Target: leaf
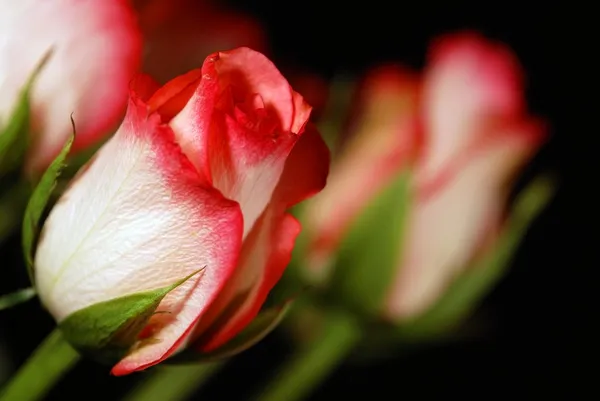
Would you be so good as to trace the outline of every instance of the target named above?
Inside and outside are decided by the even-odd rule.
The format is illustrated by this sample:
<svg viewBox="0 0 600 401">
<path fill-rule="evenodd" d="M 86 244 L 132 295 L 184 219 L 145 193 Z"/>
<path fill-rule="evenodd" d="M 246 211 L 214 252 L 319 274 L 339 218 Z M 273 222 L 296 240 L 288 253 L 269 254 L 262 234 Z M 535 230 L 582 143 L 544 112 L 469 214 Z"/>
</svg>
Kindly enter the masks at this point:
<svg viewBox="0 0 600 401">
<path fill-rule="evenodd" d="M 407 171 L 402 171 L 368 205 L 352 224 L 348 232 L 342 242 L 331 282 L 333 293 L 353 309 L 371 316 L 379 312 L 393 276 L 397 270 L 400 259 L 410 199 L 409 189 L 410 175 Z"/>
<path fill-rule="evenodd" d="M 21 91 L 19 98 L 12 112 L 7 125 L 0 130 L 0 176 L 17 167 L 24 155 L 29 145 L 30 133 L 30 117 L 31 113 L 30 106 L 30 99 L 31 91 L 36 79 L 43 68 L 47 63 L 52 53 L 52 48 L 40 60 Z"/>
<path fill-rule="evenodd" d="M 398 327 L 399 334 L 407 338 L 422 338 L 439 335 L 459 324 L 488 292 L 495 283 L 503 276 L 510 265 L 511 260 L 534 218 L 543 210 L 553 196 L 555 186 L 551 180 L 546 177 L 542 177 L 537 179 L 521 192 L 517 198 L 505 230 L 500 236 L 496 245 L 490 252 L 467 269 L 461 276 L 456 279 L 443 296 L 436 304 L 423 314 L 413 320 L 404 323 Z"/>
<path fill-rule="evenodd" d="M 163 298 L 169 293 L 203 270 L 203 268 L 169 286 L 153 290 L 137 293 L 98 303 L 75 312 L 58 324 L 59 328 L 69 343 L 80 352 L 100 362 L 111 364 L 122 358 L 130 348 L 140 341 L 138 336 L 156 310 Z"/>
<path fill-rule="evenodd" d="M 232 357 L 248 349 L 260 341 L 276 328 L 286 315 L 290 308 L 291 302 L 288 302 L 281 306 L 269 308 L 264 310 L 243 330 L 234 338 L 213 352 L 207 353 L 202 353 L 196 350 L 193 343 L 180 353 L 173 356 L 165 362 L 169 364 L 178 364 L 198 362 L 211 362 Z"/>
<path fill-rule="evenodd" d="M 36 294 L 35 288 L 30 287 L 28 288 L 22 289 L 6 295 L 0 296 L 0 311 L 4 309 L 10 308 L 27 301 L 33 298 Z"/>
<path fill-rule="evenodd" d="M 22 228 L 22 244 L 27 270 L 31 283 L 35 284 L 34 280 L 33 261 L 35 246 L 39 232 L 39 226 L 40 220 L 55 187 L 59 176 L 65 164 L 65 160 L 72 146 L 75 136 L 74 121 L 71 119 L 73 126 L 73 133 L 68 139 L 61 151 L 45 172 L 33 192 L 26 207 Z"/>
</svg>

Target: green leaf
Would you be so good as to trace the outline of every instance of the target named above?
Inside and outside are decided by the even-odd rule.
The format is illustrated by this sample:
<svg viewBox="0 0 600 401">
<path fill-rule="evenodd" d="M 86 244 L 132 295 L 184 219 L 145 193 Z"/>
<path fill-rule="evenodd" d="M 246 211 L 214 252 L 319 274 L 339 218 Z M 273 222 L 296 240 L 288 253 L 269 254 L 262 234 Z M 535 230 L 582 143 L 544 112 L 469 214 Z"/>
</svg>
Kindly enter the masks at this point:
<svg viewBox="0 0 600 401">
<path fill-rule="evenodd" d="M 0 129 L 0 176 L 11 170 L 15 169 L 19 164 L 25 153 L 29 144 L 30 136 L 30 98 L 31 90 L 39 74 L 50 58 L 52 51 L 51 49 L 40 60 L 21 91 L 19 98 L 12 112 L 7 125 Z"/>
<path fill-rule="evenodd" d="M 80 352 L 100 362 L 111 364 L 122 358 L 132 346 L 141 345 L 144 340 L 139 340 L 138 336 L 156 310 L 163 298 L 170 292 L 200 272 L 202 269 L 166 287 L 129 295 L 95 304 L 75 312 L 74 312 L 57 325 L 69 343 Z"/>
<path fill-rule="evenodd" d="M 0 296 L 0 310 L 7 309 L 29 300 L 33 298 L 36 294 L 35 288 L 30 287 L 28 288 L 22 289 L 6 295 Z"/>
<path fill-rule="evenodd" d="M 342 242 L 331 282 L 333 293 L 338 299 L 343 299 L 346 305 L 360 312 L 371 316 L 379 312 L 393 276 L 397 270 L 401 255 L 410 198 L 409 188 L 410 178 L 408 171 L 401 171 L 369 204 L 353 223 Z"/>
<path fill-rule="evenodd" d="M 234 338 L 216 350 L 208 353 L 202 353 L 196 350 L 193 343 L 184 351 L 169 358 L 166 363 L 173 364 L 177 364 L 197 362 L 209 362 L 216 361 L 232 357 L 248 349 L 260 341 L 276 328 L 290 309 L 291 301 L 281 306 L 266 309 L 259 313 L 257 317 L 243 330 Z"/>
<path fill-rule="evenodd" d="M 63 148 L 59 154 L 44 173 L 30 198 L 25 211 L 22 228 L 22 245 L 28 274 L 32 284 L 35 284 L 33 267 L 34 251 L 39 231 L 39 226 L 40 220 L 55 187 L 59 176 L 65 164 L 65 160 L 72 146 L 75 136 L 74 121 L 71 119 L 73 126 L 73 133 L 68 139 Z"/>
<path fill-rule="evenodd" d="M 505 230 L 500 236 L 496 245 L 488 254 L 478 260 L 456 279 L 443 296 L 426 312 L 413 320 L 404 323 L 398 327 L 399 333 L 403 337 L 421 339 L 440 335 L 453 328 L 463 321 L 477 304 L 489 291 L 492 287 L 506 272 L 514 255 L 533 220 L 544 208 L 553 196 L 555 186 L 549 178 L 543 177 L 537 179 L 521 192 L 517 198 Z"/>
</svg>

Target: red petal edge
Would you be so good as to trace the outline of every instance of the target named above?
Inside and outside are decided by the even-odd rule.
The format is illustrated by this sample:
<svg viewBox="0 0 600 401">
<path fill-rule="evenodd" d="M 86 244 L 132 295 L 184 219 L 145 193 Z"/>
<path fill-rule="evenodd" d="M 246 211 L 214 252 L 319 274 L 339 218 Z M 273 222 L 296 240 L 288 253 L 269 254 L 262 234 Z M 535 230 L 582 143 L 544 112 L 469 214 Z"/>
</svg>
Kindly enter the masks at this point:
<svg viewBox="0 0 600 401">
<path fill-rule="evenodd" d="M 261 217 L 260 222 L 251 233 L 244 246 L 243 255 L 240 260 L 241 265 L 245 258 L 251 259 L 252 251 L 259 251 L 254 247 L 262 245 L 271 248 L 265 250 L 268 254 L 263 274 L 253 297 L 246 300 L 246 304 L 239 308 L 240 312 L 210 338 L 205 339 L 199 346 L 199 350 L 203 352 L 212 351 L 229 341 L 249 324 L 257 315 L 271 290 L 279 280 L 290 261 L 296 238 L 302 229 L 300 224 L 292 215 L 285 213 L 286 209 L 316 194 L 325 186 L 329 168 L 330 155 L 329 150 L 316 129 L 313 125 L 308 125 L 306 130 L 293 149 L 286 163 L 284 171 L 268 208 Z M 261 243 L 260 239 L 262 230 L 268 230 L 268 243 Z"/>
</svg>

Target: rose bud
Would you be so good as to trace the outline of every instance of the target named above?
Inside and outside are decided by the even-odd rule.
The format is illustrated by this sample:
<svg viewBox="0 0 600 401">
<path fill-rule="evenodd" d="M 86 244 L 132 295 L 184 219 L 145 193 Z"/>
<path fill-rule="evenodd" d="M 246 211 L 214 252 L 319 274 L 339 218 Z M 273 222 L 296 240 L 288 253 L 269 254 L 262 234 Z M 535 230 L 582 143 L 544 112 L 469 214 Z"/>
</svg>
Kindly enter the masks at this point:
<svg viewBox="0 0 600 401">
<path fill-rule="evenodd" d="M 536 151 L 545 137 L 543 125 L 528 115 L 525 108 L 520 72 L 514 56 L 503 46 L 491 43 L 474 34 L 460 34 L 445 37 L 433 46 L 428 67 L 421 79 L 398 66 L 387 66 L 372 71 L 359 92 L 361 97 L 352 123 L 350 136 L 334 160 L 326 189 L 303 208 L 302 220 L 306 228 L 307 246 L 303 271 L 308 278 L 333 291 L 349 305 L 371 315 L 384 316 L 392 322 L 407 322 L 431 310 L 459 280 L 474 271 L 488 272 L 491 281 L 496 268 L 487 262 L 504 250 L 504 238 L 518 235 L 506 208 L 513 178 Z M 460 294 L 465 299 L 470 299 L 466 292 Z"/>
<path fill-rule="evenodd" d="M 133 81 L 126 118 L 116 133 L 86 165 L 52 209 L 44 225 L 35 256 L 35 275 L 40 299 L 58 323 L 67 340 L 78 349 L 98 358 L 115 362 L 112 373 L 120 376 L 150 367 L 172 356 L 177 357 L 191 351 L 204 355 L 217 353 L 254 320 L 272 287 L 276 284 L 288 263 L 301 225 L 285 210 L 323 189 L 328 171 L 329 153 L 323 141 L 308 120 L 312 108 L 295 92 L 273 64 L 263 55 L 246 47 L 207 56 L 201 69 L 194 70 L 158 88 L 147 76 Z"/>
<path fill-rule="evenodd" d="M 127 102 L 127 87 L 141 61 L 142 44 L 134 13 L 126 0 L 81 1 L 71 0 L 2 0 L 0 18 L 0 136 L 8 125 L 17 108 L 25 86 L 44 57 L 49 57 L 35 78 L 29 97 L 32 139 L 26 157 L 26 171 L 36 174 L 44 170 L 57 155 L 72 131 L 71 114 L 76 126 L 77 136 L 73 150 L 78 151 L 96 144 L 116 126 L 123 115 Z"/>
</svg>

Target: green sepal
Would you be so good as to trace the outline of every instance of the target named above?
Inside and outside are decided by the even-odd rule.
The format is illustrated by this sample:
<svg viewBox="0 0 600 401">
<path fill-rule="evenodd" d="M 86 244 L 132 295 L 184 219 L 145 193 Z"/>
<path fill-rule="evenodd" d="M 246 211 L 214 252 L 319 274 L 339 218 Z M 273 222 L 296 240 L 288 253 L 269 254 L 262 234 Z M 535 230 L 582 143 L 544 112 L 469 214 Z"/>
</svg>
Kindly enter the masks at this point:
<svg viewBox="0 0 600 401">
<path fill-rule="evenodd" d="M 248 349 L 260 341 L 275 329 L 286 315 L 290 308 L 291 302 L 288 302 L 280 306 L 268 308 L 260 312 L 253 321 L 249 325 L 230 341 L 212 352 L 203 353 L 195 349 L 194 343 L 190 344 L 185 350 L 169 358 L 165 363 L 170 364 L 178 364 L 212 362 L 230 358 Z"/>
<path fill-rule="evenodd" d="M 0 177 L 6 173 L 17 168 L 26 152 L 30 142 L 30 120 L 31 114 L 30 99 L 31 91 L 36 79 L 52 54 L 52 50 L 50 50 L 40 60 L 21 91 L 19 98 L 9 118 L 7 126 L 0 127 Z"/>
<path fill-rule="evenodd" d="M 33 265 L 35 247 L 38 237 L 40 220 L 45 210 L 49 200 L 56 186 L 58 178 L 65 165 L 65 160 L 70 151 L 75 138 L 75 129 L 72 117 L 73 131 L 59 154 L 44 173 L 29 199 L 25 212 L 22 227 L 22 244 L 27 270 L 31 283 L 35 285 Z"/>
<path fill-rule="evenodd" d="M 400 263 L 410 200 L 410 173 L 405 169 L 397 175 L 364 209 L 351 225 L 341 244 L 330 282 L 332 293 L 336 300 L 343 300 L 344 304 L 358 312 L 371 316 L 378 314 L 381 308 L 393 277 Z"/>
<path fill-rule="evenodd" d="M 133 346 L 141 344 L 138 336 L 150 319 L 155 313 L 160 303 L 166 295 L 200 272 L 201 269 L 169 286 L 157 289 L 129 295 L 98 303 L 76 311 L 60 322 L 58 326 L 67 341 L 82 354 L 102 363 L 113 364 L 120 360 Z"/>
<path fill-rule="evenodd" d="M 12 293 L 0 296 L 0 311 L 4 309 L 10 308 L 27 301 L 35 297 L 36 293 L 35 289 L 31 287 L 19 290 Z"/>
<path fill-rule="evenodd" d="M 455 328 L 464 320 L 497 281 L 505 274 L 509 267 L 513 257 L 532 222 L 550 201 L 555 191 L 555 184 L 547 177 L 538 177 L 517 196 L 505 229 L 500 235 L 494 247 L 490 251 L 467 268 L 463 274 L 457 277 L 445 293 L 431 308 L 421 315 L 398 326 L 398 334 L 404 338 L 422 340 L 442 335 Z"/>
</svg>

